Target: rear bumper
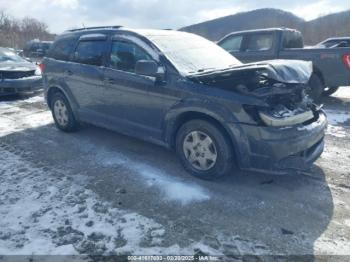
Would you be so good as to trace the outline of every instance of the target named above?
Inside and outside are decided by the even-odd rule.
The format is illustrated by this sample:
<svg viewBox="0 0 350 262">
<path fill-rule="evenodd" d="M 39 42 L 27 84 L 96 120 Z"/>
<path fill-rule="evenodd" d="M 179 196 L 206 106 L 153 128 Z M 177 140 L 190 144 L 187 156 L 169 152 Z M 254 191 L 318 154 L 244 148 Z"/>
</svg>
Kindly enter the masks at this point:
<svg viewBox="0 0 350 262">
<path fill-rule="evenodd" d="M 0 80 L 0 95 L 16 94 L 17 93 L 29 92 L 41 90 L 43 88 L 42 77 L 40 76 L 35 76 L 31 77 L 18 79 L 6 79 Z"/>
<path fill-rule="evenodd" d="M 307 125 L 298 125 L 286 128 L 270 127 L 266 127 L 247 125 L 241 125 L 240 137 L 234 137 L 237 142 L 238 149 L 236 152 L 238 156 L 238 161 L 242 169 L 258 171 L 267 173 L 280 174 L 287 174 L 296 173 L 296 171 L 304 172 L 308 170 L 314 161 L 322 154 L 324 147 L 324 142 L 325 130 L 327 126 L 327 120 L 324 112 L 319 111 L 319 115 L 317 120 Z M 231 130 L 236 129 L 235 124 L 230 125 Z M 233 132 L 237 134 L 237 129 Z"/>
</svg>

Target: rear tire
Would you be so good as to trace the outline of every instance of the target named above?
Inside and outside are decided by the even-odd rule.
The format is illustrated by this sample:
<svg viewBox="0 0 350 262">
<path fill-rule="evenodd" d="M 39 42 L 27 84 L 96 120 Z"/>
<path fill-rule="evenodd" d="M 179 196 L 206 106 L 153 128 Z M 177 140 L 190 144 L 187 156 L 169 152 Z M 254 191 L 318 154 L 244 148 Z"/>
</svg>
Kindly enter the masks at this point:
<svg viewBox="0 0 350 262">
<path fill-rule="evenodd" d="M 339 88 L 340 87 L 326 87 L 323 92 L 324 97 L 325 96 L 329 96 L 335 93 Z"/>
<path fill-rule="evenodd" d="M 176 142 L 176 152 L 186 170 L 195 177 L 206 180 L 213 180 L 229 174 L 234 165 L 234 155 L 230 140 L 222 131 L 213 124 L 207 121 L 201 120 L 191 120 L 182 126 L 177 133 Z"/>
<path fill-rule="evenodd" d="M 79 124 L 76 120 L 73 114 L 73 112 L 69 103 L 67 99 L 61 92 L 56 92 L 58 93 L 53 94 L 51 101 L 51 109 L 55 124 L 57 128 L 65 132 L 73 132 L 77 130 L 79 126 Z"/>
<path fill-rule="evenodd" d="M 315 74 L 313 74 L 310 79 L 309 83 L 310 89 L 308 93 L 311 98 L 316 102 L 319 101 L 319 100 L 325 89 L 323 82 L 319 76 Z"/>
</svg>

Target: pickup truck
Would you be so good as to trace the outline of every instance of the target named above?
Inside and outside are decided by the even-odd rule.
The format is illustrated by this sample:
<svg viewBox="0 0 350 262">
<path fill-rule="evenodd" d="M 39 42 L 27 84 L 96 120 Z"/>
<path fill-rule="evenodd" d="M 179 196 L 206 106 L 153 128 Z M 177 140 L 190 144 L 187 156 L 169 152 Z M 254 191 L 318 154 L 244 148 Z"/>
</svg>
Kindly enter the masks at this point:
<svg viewBox="0 0 350 262">
<path fill-rule="evenodd" d="M 329 38 L 321 42 L 314 46 L 317 48 L 324 48 L 322 47 L 329 48 L 339 48 L 350 47 L 350 37 L 332 37 L 334 38 Z"/>
<path fill-rule="evenodd" d="M 231 33 L 220 40 L 217 44 L 233 55 L 235 57 L 243 62 L 248 63 L 266 60 L 281 59 L 304 60 L 313 62 L 313 74 L 310 79 L 309 85 L 310 87 L 309 94 L 314 100 L 318 100 L 323 95 L 330 95 L 337 91 L 339 86 L 350 86 L 350 48 L 304 48 L 303 37 L 299 31 L 293 29 L 283 28 L 271 28 L 266 29 L 243 31 Z"/>
</svg>

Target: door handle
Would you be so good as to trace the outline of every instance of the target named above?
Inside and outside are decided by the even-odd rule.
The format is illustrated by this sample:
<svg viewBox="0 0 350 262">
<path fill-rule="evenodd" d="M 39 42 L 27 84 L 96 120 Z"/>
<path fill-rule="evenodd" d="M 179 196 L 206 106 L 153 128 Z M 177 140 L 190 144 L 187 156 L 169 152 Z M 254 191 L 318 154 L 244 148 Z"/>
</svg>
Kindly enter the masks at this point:
<svg viewBox="0 0 350 262">
<path fill-rule="evenodd" d="M 74 74 L 73 73 L 71 70 L 66 70 L 65 73 L 70 76 Z"/>
<path fill-rule="evenodd" d="M 106 82 L 110 84 L 115 84 L 116 82 L 114 78 L 108 78 L 107 77 Z"/>
</svg>

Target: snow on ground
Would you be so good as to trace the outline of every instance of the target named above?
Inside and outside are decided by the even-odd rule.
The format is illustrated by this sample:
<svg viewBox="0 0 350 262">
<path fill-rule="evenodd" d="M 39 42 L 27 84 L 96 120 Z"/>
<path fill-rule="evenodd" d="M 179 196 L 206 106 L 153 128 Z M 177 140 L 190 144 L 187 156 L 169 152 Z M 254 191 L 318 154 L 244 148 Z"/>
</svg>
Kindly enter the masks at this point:
<svg viewBox="0 0 350 262">
<path fill-rule="evenodd" d="M 0 225 L 0 254 L 5 255 L 24 255 L 33 254 L 37 255 L 52 254 L 70 255 L 79 254 L 124 254 L 128 253 L 137 254 L 193 254 L 195 247 L 213 254 L 220 254 L 220 252 L 213 250 L 201 243 L 194 243 L 188 247 L 182 248 L 177 245 L 165 247 L 161 245 L 166 233 L 162 225 L 141 215 L 112 207 L 104 201 L 100 201 L 94 193 L 83 186 L 87 183 L 87 178 L 79 175 L 70 175 L 45 167 L 35 166 L 7 148 L 0 147 L 0 164 L 2 168 L 0 172 L 0 201 L 1 205 L 0 212 L 1 216 Z"/>
<path fill-rule="evenodd" d="M 205 239 L 199 242 L 193 242 L 184 248 L 176 244 L 169 246 L 162 244 L 168 233 L 163 226 L 153 220 L 133 212 L 113 207 L 106 201 L 100 200 L 98 196 L 86 187 L 88 183 L 88 178 L 82 175 L 70 174 L 65 171 L 51 169 L 40 165 L 34 165 L 13 148 L 3 145 L 0 148 L 0 185 L 0 216 L 0 255 L 7 255 L 74 255 L 78 254 L 97 255 L 113 255 L 118 254 L 167 255 L 171 254 L 194 255 L 196 250 L 213 255 L 223 255 L 222 251 L 213 248 L 203 243 L 211 240 Z M 223 245 L 234 246 L 240 254 L 252 254 L 266 254 L 270 253 L 269 249 L 262 244 L 249 241 L 236 236 L 228 236 L 224 234 L 219 234 L 218 239 Z M 176 182 L 174 188 L 179 186 Z"/>
<path fill-rule="evenodd" d="M 340 98 L 345 98 L 350 99 L 350 86 L 346 86 L 348 87 L 340 87 L 337 92 L 332 95 L 332 96 Z"/>
<path fill-rule="evenodd" d="M 329 125 L 326 134 L 341 138 L 350 137 L 350 135 L 347 129 L 350 129 L 350 111 L 333 110 L 328 109 L 326 112 Z"/>
<path fill-rule="evenodd" d="M 329 124 L 333 125 L 346 124 L 350 126 L 350 109 L 349 107 L 349 111 L 333 110 L 329 110 L 331 109 L 326 110 L 328 120 Z"/>
<path fill-rule="evenodd" d="M 0 137 L 5 136 L 14 132 L 19 132 L 25 130 L 29 128 L 34 128 L 47 125 L 53 123 L 52 117 L 50 112 L 45 108 L 41 109 L 37 109 L 29 108 L 27 111 L 20 107 L 24 105 L 30 105 L 36 103 L 43 103 L 43 96 L 35 96 L 25 100 L 13 101 L 0 102 L 1 121 L 0 122 Z"/>
</svg>

